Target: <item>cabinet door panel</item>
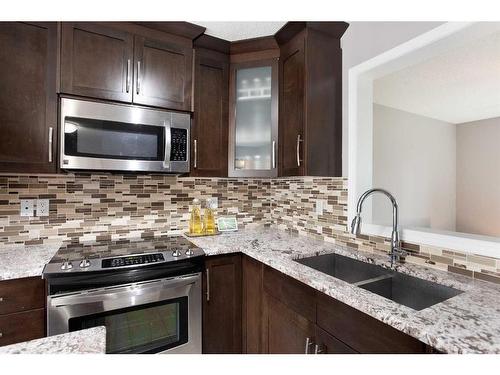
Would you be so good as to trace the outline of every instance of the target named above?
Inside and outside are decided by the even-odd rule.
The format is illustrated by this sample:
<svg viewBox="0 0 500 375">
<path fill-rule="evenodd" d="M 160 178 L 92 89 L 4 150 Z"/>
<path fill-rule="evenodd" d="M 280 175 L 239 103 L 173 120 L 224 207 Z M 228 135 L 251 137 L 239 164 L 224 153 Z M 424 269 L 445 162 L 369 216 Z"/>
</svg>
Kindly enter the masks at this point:
<svg viewBox="0 0 500 375">
<path fill-rule="evenodd" d="M 48 173 L 56 171 L 56 141 L 57 127 L 56 86 L 57 56 L 57 23 L 18 23 L 2 22 L 0 26 L 0 81 L 2 85 L 0 92 L 0 170 L 8 172 L 33 172 Z"/>
<path fill-rule="evenodd" d="M 281 162 L 280 166 L 282 176 L 304 175 L 304 148 L 305 144 L 304 139 L 304 83 L 305 77 L 304 38 L 299 38 L 292 41 L 282 49 L 281 68 L 281 80 L 280 84 L 281 88 L 280 109 L 280 125 L 279 130 L 280 134 Z"/>
<path fill-rule="evenodd" d="M 132 82 L 133 36 L 127 32 L 103 25 L 92 23 L 63 23 L 61 65 L 61 90 L 65 93 L 128 102 L 132 101 Z"/>
<path fill-rule="evenodd" d="M 424 353 L 426 349 L 424 344 L 416 339 L 397 330 L 355 309 L 321 293 L 318 293 L 317 314 L 317 324 L 323 329 L 360 353 L 387 353 L 391 354 L 402 353 Z"/>
<path fill-rule="evenodd" d="M 221 354 L 228 353 L 241 353 L 241 262 L 241 256 L 239 255 L 220 256 L 207 259 L 203 288 L 204 292 L 203 309 L 203 353 Z"/>
<path fill-rule="evenodd" d="M 150 39 L 144 37 L 136 36 L 135 45 L 135 76 L 134 103 L 187 111 L 191 110 L 192 54 L 192 48 L 172 43 Z"/>
<path fill-rule="evenodd" d="M 262 314 L 263 304 L 262 299 L 263 289 L 262 285 L 263 279 L 263 264 L 245 255 L 242 260 L 243 284 L 243 309 L 242 313 L 243 325 L 242 331 L 243 341 L 243 353 L 250 354 L 256 354 L 263 353 L 262 342 Z"/>
<path fill-rule="evenodd" d="M 207 55 L 202 51 L 197 51 L 195 57 L 195 78 L 194 85 L 195 89 L 194 118 L 192 133 L 191 159 L 192 163 L 191 170 L 191 176 L 206 176 L 223 177 L 227 176 L 228 156 L 227 152 L 228 142 L 228 73 L 229 69 L 228 56 L 222 55 L 216 59 Z"/>
<path fill-rule="evenodd" d="M 42 308 L 45 306 L 45 281 L 39 277 L 31 277 L 29 278 L 16 279 L 0 281 L 0 297 L 3 299 L 0 302 L 0 315 L 10 314 L 15 312 L 19 312 L 33 309 Z"/>
<path fill-rule="evenodd" d="M 307 339 L 313 340 L 314 334 L 314 324 L 304 317 L 296 312 L 290 309 L 278 300 L 264 292 L 265 304 L 265 342 L 264 344 L 266 352 L 272 354 L 305 354 Z M 312 353 L 313 348 L 311 347 L 309 353 Z"/>
<path fill-rule="evenodd" d="M 44 308 L 6 315 L 0 315 L 0 331 L 2 334 L 0 337 L 0 346 L 7 345 L 44 337 L 45 335 L 45 310 Z"/>
<path fill-rule="evenodd" d="M 316 326 L 315 343 L 317 345 L 318 353 L 315 354 L 353 354 L 357 353 L 355 350 L 329 334 L 327 332 Z"/>
</svg>

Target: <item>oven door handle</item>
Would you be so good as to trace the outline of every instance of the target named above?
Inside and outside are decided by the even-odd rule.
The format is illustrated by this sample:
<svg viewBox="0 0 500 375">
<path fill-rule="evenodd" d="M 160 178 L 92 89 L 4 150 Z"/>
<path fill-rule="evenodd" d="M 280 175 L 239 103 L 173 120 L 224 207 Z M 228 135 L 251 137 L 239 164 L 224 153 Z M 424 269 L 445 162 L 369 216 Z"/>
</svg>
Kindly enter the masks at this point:
<svg viewBox="0 0 500 375">
<path fill-rule="evenodd" d="M 165 135 L 164 156 L 163 167 L 166 169 L 170 169 L 171 147 L 172 146 L 171 139 L 171 121 L 164 121 Z"/>
<path fill-rule="evenodd" d="M 110 310 L 161 301 L 179 297 L 185 294 L 184 292 L 187 287 L 200 281 L 200 273 L 195 275 L 150 281 L 114 287 L 107 287 L 99 290 L 65 294 L 66 295 L 57 295 L 49 297 L 49 303 L 52 307 L 81 306 L 88 304 L 109 305 Z"/>
</svg>

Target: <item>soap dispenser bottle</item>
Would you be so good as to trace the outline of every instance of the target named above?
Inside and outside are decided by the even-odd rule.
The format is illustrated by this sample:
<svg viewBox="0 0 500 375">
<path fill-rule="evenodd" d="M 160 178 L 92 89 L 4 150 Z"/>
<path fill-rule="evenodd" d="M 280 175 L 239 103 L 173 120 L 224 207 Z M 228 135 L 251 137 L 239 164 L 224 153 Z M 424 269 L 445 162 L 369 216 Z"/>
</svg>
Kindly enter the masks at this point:
<svg viewBox="0 0 500 375">
<path fill-rule="evenodd" d="M 204 225 L 205 233 L 208 234 L 215 234 L 216 232 L 215 219 L 215 211 L 216 207 L 215 203 L 208 199 L 207 198 L 206 205 L 204 215 Z"/>
<path fill-rule="evenodd" d="M 203 230 L 203 227 L 201 215 L 201 205 L 199 199 L 195 198 L 193 201 L 190 219 L 189 226 L 189 232 L 192 234 L 202 234 Z"/>
</svg>

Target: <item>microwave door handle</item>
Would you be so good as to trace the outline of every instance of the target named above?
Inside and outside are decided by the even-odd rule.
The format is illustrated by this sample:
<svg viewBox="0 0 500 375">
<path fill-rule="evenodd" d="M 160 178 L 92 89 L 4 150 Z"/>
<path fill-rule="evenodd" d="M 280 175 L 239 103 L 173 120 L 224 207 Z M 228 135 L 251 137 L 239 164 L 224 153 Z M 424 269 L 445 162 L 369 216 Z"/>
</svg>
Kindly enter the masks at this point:
<svg viewBox="0 0 500 375">
<path fill-rule="evenodd" d="M 170 169 L 171 144 L 171 127 L 170 122 L 166 121 L 164 122 L 165 132 L 165 139 L 164 152 L 164 156 L 163 167 L 167 169 Z"/>
</svg>

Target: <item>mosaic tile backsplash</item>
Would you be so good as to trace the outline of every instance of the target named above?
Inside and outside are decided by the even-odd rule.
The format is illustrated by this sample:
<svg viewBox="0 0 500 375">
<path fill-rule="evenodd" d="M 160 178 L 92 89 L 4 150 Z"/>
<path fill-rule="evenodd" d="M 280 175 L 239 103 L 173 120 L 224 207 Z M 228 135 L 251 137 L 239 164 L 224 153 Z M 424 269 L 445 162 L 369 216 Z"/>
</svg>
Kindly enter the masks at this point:
<svg viewBox="0 0 500 375">
<path fill-rule="evenodd" d="M 240 226 L 263 225 L 274 225 L 280 228 L 371 252 L 389 252 L 390 246 L 389 241 L 381 237 L 363 236 L 354 237 L 347 232 L 347 178 L 306 177 L 266 179 L 196 178 L 161 175 L 67 174 L 63 175 L 0 175 L 0 246 L 18 243 L 23 244 L 35 244 L 65 241 L 70 242 L 81 242 L 136 237 L 147 237 L 175 233 L 187 230 L 190 204 L 194 198 L 217 197 L 219 204 L 218 215 L 236 215 Z M 461 274 L 480 279 L 500 283 L 500 259 L 476 255 L 451 250 L 415 244 L 403 243 L 403 247 L 409 252 L 406 261 Z M 50 199 L 50 213 L 48 217 L 20 217 L 20 199 L 39 199 Z M 316 198 L 325 201 L 324 212 L 320 215 L 316 214 L 315 205 Z"/>
</svg>

